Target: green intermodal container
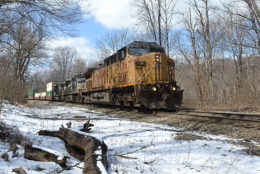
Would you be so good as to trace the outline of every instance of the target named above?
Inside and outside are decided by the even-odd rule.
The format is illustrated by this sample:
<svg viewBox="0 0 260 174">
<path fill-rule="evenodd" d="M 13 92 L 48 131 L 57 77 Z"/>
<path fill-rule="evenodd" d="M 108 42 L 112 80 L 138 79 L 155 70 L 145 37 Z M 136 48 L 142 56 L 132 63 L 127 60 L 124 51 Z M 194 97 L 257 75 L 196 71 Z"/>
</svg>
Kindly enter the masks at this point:
<svg viewBox="0 0 260 174">
<path fill-rule="evenodd" d="M 38 90 L 34 88 L 30 88 L 32 89 L 29 89 L 28 94 L 29 97 L 34 97 L 34 96 L 37 91 Z"/>
<path fill-rule="evenodd" d="M 46 96 L 53 96 L 53 91 L 47 91 Z"/>
</svg>

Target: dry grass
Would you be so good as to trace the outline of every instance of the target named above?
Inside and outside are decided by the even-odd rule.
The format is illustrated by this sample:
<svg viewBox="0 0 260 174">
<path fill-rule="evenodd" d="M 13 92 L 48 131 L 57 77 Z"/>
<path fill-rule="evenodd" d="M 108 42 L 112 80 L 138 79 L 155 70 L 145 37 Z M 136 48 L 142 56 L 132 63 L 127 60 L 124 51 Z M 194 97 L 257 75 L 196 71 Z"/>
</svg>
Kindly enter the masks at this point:
<svg viewBox="0 0 260 174">
<path fill-rule="evenodd" d="M 206 140 L 207 138 L 203 136 L 193 134 L 189 133 L 176 133 L 175 140 L 182 140 L 187 141 L 202 140 Z"/>
</svg>

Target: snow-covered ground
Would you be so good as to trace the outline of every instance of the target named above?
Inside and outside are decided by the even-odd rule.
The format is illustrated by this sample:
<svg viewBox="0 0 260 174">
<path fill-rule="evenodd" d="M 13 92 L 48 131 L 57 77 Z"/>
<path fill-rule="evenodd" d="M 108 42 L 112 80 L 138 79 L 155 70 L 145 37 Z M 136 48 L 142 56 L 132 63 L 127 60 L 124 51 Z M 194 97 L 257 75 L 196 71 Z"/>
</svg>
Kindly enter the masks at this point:
<svg viewBox="0 0 260 174">
<path fill-rule="evenodd" d="M 108 158 L 110 166 L 107 172 L 113 174 L 119 173 L 124 174 L 128 173 L 131 174 L 149 173 L 167 174 L 171 173 L 182 174 L 196 173 L 203 174 L 234 174 L 260 174 L 260 157 L 256 156 L 252 156 L 245 153 L 242 146 L 236 146 L 227 142 L 229 138 L 194 132 L 185 132 L 202 136 L 206 138 L 205 140 L 196 140 L 192 141 L 176 140 L 175 138 L 180 130 L 164 125 L 135 122 L 119 119 L 115 119 L 98 112 L 81 108 L 73 107 L 55 107 L 47 109 L 28 108 L 5 104 L 0 119 L 9 125 L 16 126 L 23 135 L 33 142 L 35 146 L 45 148 L 57 154 L 61 157 L 65 155 L 70 157 L 69 163 L 72 165 L 79 161 L 72 157 L 67 153 L 63 142 L 57 138 L 36 135 L 39 130 L 58 130 L 61 125 L 65 125 L 71 121 L 73 129 L 78 130 L 82 126 L 85 121 L 75 120 L 60 120 L 56 119 L 52 120 L 46 118 L 74 118 L 78 116 L 96 118 L 91 121 L 94 125 L 91 135 L 101 139 L 108 145 Z M 13 168 L 23 167 L 29 173 L 54 173 L 63 169 L 56 164 L 51 162 L 39 162 L 27 160 L 23 158 L 23 148 L 19 146 L 19 156 L 12 158 L 12 152 L 8 152 L 10 162 L 6 162 L 0 157 L 0 173 L 6 174 L 11 172 Z M 9 145 L 4 142 L 0 142 L 0 156 L 8 151 Z M 62 171 L 62 173 L 73 174 L 82 173 L 80 168 L 75 167 L 71 170 Z M 41 171 L 36 171 L 40 168 L 45 169 Z"/>
</svg>

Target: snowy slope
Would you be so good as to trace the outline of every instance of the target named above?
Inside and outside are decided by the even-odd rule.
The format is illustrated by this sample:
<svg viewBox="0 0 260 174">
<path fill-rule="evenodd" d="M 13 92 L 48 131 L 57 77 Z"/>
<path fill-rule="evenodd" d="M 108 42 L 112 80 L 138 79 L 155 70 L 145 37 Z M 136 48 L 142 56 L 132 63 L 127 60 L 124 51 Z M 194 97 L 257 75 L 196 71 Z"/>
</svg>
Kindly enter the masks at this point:
<svg viewBox="0 0 260 174">
<path fill-rule="evenodd" d="M 33 141 L 35 146 L 43 147 L 50 150 L 60 156 L 70 156 L 70 163 L 73 164 L 79 162 L 67 153 L 63 142 L 57 138 L 38 136 L 37 133 L 41 129 L 58 130 L 61 124 L 66 125 L 69 121 L 72 122 L 72 129 L 79 130 L 85 121 L 38 119 L 41 118 L 74 118 L 74 116 L 81 116 L 93 118 L 106 118 L 104 119 L 90 121 L 95 125 L 91 135 L 101 139 L 108 145 L 108 159 L 110 164 L 109 173 L 115 174 L 120 173 L 124 174 L 155 173 L 163 174 L 174 173 L 180 174 L 189 173 L 210 174 L 208 173 L 221 174 L 225 173 L 248 174 L 260 174 L 260 157 L 255 156 L 251 156 L 242 151 L 244 147 L 236 146 L 226 142 L 231 139 L 223 137 L 205 134 L 200 134 L 196 132 L 188 132 L 190 133 L 204 136 L 206 140 L 185 141 L 176 140 L 175 137 L 180 130 L 175 128 L 163 125 L 134 122 L 126 120 L 114 119 L 100 113 L 90 110 L 74 107 L 56 107 L 49 109 L 26 108 L 24 107 L 5 104 L 3 111 L 0 118 L 8 125 L 16 126 L 24 136 Z M 19 146 L 19 156 L 14 158 L 10 158 L 10 162 L 6 162 L 0 157 L 0 173 L 11 173 L 12 169 L 18 167 L 22 167 L 29 173 L 54 173 L 61 168 L 54 163 L 48 162 L 39 162 L 27 160 L 23 158 L 23 148 Z M 8 151 L 8 144 L 0 141 L 0 155 Z M 74 167 L 73 169 L 61 173 L 82 173 L 81 169 Z M 36 171 L 38 166 L 46 170 L 40 171 Z M 10 151 L 8 156 L 12 156 Z"/>
</svg>

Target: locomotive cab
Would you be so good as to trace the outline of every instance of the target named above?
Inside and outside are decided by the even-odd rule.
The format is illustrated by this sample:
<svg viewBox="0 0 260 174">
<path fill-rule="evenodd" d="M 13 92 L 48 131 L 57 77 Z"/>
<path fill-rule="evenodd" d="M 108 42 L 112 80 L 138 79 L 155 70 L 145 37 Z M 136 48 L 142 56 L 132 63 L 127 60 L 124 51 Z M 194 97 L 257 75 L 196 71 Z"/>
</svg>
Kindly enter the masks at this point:
<svg viewBox="0 0 260 174">
<path fill-rule="evenodd" d="M 139 103 L 144 106 L 150 108 L 175 108 L 175 105 L 180 105 L 181 103 L 183 92 L 177 84 L 175 80 L 175 64 L 173 59 L 166 55 L 164 49 L 160 46 L 155 43 L 151 42 L 134 42 L 128 46 L 128 55 L 130 60 L 133 60 L 133 66 L 132 74 L 129 74 L 130 79 L 134 79 L 135 89 L 136 93 L 136 97 Z"/>
</svg>

